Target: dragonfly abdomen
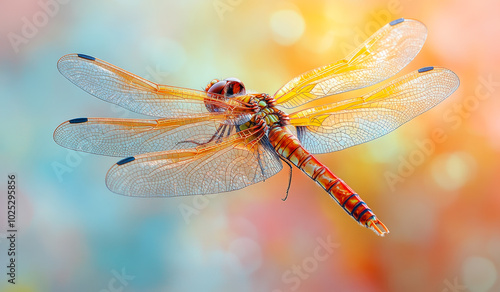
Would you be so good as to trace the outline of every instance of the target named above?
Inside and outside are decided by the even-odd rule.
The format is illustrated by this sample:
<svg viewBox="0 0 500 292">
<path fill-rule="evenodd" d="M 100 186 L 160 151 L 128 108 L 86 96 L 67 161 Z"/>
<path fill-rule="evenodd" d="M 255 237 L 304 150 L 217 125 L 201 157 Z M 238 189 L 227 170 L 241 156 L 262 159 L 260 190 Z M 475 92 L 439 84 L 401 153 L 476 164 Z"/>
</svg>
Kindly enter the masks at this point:
<svg viewBox="0 0 500 292">
<path fill-rule="evenodd" d="M 383 236 L 388 230 L 367 205 L 348 185 L 334 174 L 303 147 L 298 139 L 285 127 L 273 127 L 269 133 L 269 140 L 277 152 L 283 157 L 295 165 L 322 187 L 344 210 L 360 224 L 373 230 L 378 234 Z"/>
</svg>

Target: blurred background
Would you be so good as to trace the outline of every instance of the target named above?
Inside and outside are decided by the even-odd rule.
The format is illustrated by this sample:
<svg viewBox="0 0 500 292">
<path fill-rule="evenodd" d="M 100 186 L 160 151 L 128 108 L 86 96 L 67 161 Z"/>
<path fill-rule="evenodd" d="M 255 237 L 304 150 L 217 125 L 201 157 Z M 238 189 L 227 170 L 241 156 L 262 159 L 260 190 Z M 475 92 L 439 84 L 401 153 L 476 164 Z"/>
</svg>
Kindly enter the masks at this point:
<svg viewBox="0 0 500 292">
<path fill-rule="evenodd" d="M 431 1 L 379 0 L 249 1 L 245 0 L 173 1 L 116 1 L 22 0 L 0 2 L 0 76 L 2 131 L 1 153 L 0 254 L 0 291 L 358 291 L 500 291 L 500 200 L 498 172 L 500 168 L 500 69 L 500 1 Z M 52 139 L 53 130 L 63 121 L 78 117 L 111 117 L 134 118 L 140 116 L 104 102 L 77 88 L 57 72 L 56 61 L 66 53 L 84 53 L 97 57 L 156 82 L 201 90 L 213 78 L 238 77 L 250 90 L 272 94 L 291 78 L 310 69 L 337 61 L 384 24 L 401 17 L 418 19 L 427 25 L 429 35 L 421 53 L 399 75 L 427 66 L 444 66 L 456 72 L 462 82 L 458 90 L 443 103 L 383 138 L 318 158 L 356 190 L 392 232 L 382 239 L 350 218 L 321 188 L 299 171 L 294 171 L 289 198 L 283 203 L 288 180 L 287 169 L 270 179 L 239 191 L 212 196 L 159 199 L 128 198 L 110 192 L 105 185 L 105 173 L 118 159 L 75 152 L 58 146 Z M 15 286 L 7 282 L 6 194 L 7 174 L 17 174 L 18 194 L 17 274 Z"/>
</svg>

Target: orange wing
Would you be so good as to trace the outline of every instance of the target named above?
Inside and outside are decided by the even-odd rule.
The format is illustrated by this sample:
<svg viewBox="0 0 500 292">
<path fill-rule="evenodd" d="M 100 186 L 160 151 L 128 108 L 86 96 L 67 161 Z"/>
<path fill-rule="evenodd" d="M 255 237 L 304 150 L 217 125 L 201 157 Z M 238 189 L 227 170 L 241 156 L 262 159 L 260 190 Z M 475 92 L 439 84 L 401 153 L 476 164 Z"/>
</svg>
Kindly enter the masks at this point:
<svg viewBox="0 0 500 292">
<path fill-rule="evenodd" d="M 336 151 L 355 145 L 363 143 L 387 134 L 418 115 L 430 109 L 442 101 L 457 89 L 459 85 L 459 80 L 456 74 L 445 68 L 426 67 L 395 80 L 386 87 L 377 89 L 361 97 L 342 101 L 324 106 L 315 107 L 303 110 L 290 114 L 290 121 L 297 129 L 297 136 L 306 149 L 313 153 L 324 153 Z"/>
<path fill-rule="evenodd" d="M 236 131 L 230 115 L 223 113 L 208 113 L 187 117 L 171 119 L 167 118 L 154 120 L 134 119 L 90 118 L 73 119 L 63 123 L 54 131 L 54 140 L 60 145 L 70 149 L 103 155 L 125 157 L 145 153 L 177 149 L 191 148 L 208 141 L 216 134 L 219 128 L 225 132 L 220 134 L 222 138 Z"/>
<path fill-rule="evenodd" d="M 247 111 L 237 99 L 226 100 L 223 96 L 212 94 L 210 98 L 205 91 L 181 88 L 157 84 L 135 75 L 102 60 L 82 54 L 70 54 L 62 57 L 57 64 L 59 71 L 74 84 L 91 94 L 103 100 L 123 107 L 132 111 L 150 116 L 172 118 L 189 116 L 193 114 L 209 113 L 205 105 L 210 104 L 224 108 L 235 113 Z"/>
<path fill-rule="evenodd" d="M 220 143 L 212 142 L 206 145 L 190 149 L 159 152 L 135 156 L 121 160 L 110 169 L 106 178 L 106 182 L 109 189 L 114 192 L 130 196 L 152 197 L 159 196 L 175 196 L 220 193 L 240 189 L 264 180 L 279 172 L 282 168 L 281 161 L 263 132 L 263 128 L 256 126 L 224 138 Z"/>
<path fill-rule="evenodd" d="M 344 92 L 369 86 L 380 82 L 396 74 L 408 64 L 418 53 L 424 44 L 427 34 L 426 27 L 419 21 L 407 19 L 398 19 L 384 26 L 374 34 L 344 59 L 336 63 L 324 66 L 307 72 L 293 79 L 276 92 L 274 96 L 278 104 L 286 108 L 293 108 L 316 99 Z"/>
</svg>

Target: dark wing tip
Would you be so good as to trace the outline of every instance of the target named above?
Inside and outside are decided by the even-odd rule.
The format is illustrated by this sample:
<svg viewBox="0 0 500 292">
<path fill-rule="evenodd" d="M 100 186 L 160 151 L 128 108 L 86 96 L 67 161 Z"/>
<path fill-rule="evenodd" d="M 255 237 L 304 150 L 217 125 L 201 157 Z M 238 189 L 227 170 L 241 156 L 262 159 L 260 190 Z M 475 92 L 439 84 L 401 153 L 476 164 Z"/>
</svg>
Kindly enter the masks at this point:
<svg viewBox="0 0 500 292">
<path fill-rule="evenodd" d="M 391 26 L 397 25 L 398 24 L 404 22 L 405 20 L 404 18 L 400 18 L 395 20 L 394 20 L 389 23 Z"/>
<path fill-rule="evenodd" d="M 88 121 L 88 118 L 77 118 L 69 120 L 69 123 L 75 124 L 79 123 L 83 123 Z"/>
<path fill-rule="evenodd" d="M 122 165 L 135 160 L 135 157 L 131 156 L 133 157 L 128 157 L 121 160 L 116 163 L 118 165 Z"/>
<path fill-rule="evenodd" d="M 78 57 L 89 60 L 93 61 L 97 58 L 84 54 L 77 54 Z"/>
<path fill-rule="evenodd" d="M 421 73 L 433 70 L 435 68 L 431 66 L 428 67 L 425 67 L 418 69 L 418 73 Z"/>
</svg>

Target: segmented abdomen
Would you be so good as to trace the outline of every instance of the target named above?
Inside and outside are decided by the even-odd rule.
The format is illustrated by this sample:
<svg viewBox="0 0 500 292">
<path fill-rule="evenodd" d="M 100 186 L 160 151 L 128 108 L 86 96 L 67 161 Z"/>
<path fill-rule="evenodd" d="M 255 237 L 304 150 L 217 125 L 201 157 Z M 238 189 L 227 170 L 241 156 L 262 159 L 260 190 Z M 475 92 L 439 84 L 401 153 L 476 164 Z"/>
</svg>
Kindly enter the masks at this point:
<svg viewBox="0 0 500 292">
<path fill-rule="evenodd" d="M 373 230 L 380 235 L 384 235 L 388 231 L 384 224 L 381 222 L 367 205 L 349 186 L 336 176 L 325 166 L 320 162 L 301 145 L 299 140 L 285 127 L 275 127 L 269 131 L 269 140 L 277 152 L 283 157 L 295 165 L 320 185 L 340 206 L 359 223 Z"/>
</svg>

